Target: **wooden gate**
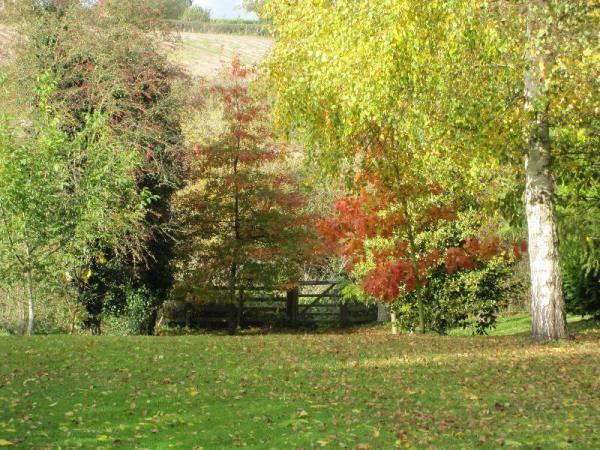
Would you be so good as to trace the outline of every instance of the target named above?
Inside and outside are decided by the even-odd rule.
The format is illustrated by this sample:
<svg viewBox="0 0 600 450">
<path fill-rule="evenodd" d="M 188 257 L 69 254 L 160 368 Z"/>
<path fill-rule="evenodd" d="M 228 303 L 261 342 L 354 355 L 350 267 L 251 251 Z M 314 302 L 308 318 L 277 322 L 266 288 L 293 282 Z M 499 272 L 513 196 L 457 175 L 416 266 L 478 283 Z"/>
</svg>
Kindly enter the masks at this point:
<svg viewBox="0 0 600 450">
<path fill-rule="evenodd" d="M 167 318 L 170 323 L 178 325 L 186 325 L 190 327 L 226 326 L 230 328 L 252 326 L 267 326 L 294 327 L 319 326 L 342 327 L 375 321 L 377 317 L 377 309 L 352 300 L 342 300 L 339 291 L 340 287 L 337 281 L 321 280 L 317 281 L 303 281 L 295 288 L 287 291 L 265 288 L 249 288 L 240 293 L 237 305 L 220 303 L 206 304 L 185 304 L 185 308 Z"/>
</svg>

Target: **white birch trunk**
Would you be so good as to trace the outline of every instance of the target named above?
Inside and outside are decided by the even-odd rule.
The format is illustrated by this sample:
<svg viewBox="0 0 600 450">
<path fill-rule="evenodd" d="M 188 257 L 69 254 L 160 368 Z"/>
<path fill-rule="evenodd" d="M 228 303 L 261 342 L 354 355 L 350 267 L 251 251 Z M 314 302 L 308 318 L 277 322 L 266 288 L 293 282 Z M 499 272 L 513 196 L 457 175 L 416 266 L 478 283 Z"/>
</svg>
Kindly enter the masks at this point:
<svg viewBox="0 0 600 450">
<path fill-rule="evenodd" d="M 550 11 L 546 0 L 531 0 L 528 5 L 528 40 L 529 48 L 526 55 L 529 65 L 525 80 L 526 109 L 531 118 L 527 133 L 528 153 L 526 160 L 526 211 L 528 228 L 531 287 L 532 335 L 536 340 L 567 338 L 564 297 L 562 290 L 562 281 L 559 264 L 558 237 L 554 204 L 554 182 L 551 171 L 552 167 L 550 132 L 548 117 L 548 104 L 545 98 L 547 94 L 548 83 L 546 74 L 551 64 L 544 43 L 545 38 L 540 34 L 540 30 L 549 26 Z"/>
<path fill-rule="evenodd" d="M 28 319 L 26 333 L 29 337 L 33 332 L 34 322 L 34 309 L 33 286 L 33 279 L 32 270 L 28 269 L 26 273 L 27 287 L 28 316 Z"/>
</svg>

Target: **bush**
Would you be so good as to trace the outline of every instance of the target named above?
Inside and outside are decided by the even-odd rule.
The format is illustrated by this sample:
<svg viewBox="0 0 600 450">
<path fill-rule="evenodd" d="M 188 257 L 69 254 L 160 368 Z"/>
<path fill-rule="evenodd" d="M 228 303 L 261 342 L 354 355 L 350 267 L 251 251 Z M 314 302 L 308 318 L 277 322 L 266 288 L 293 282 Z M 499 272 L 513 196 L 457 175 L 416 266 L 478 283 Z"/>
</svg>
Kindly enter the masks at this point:
<svg viewBox="0 0 600 450">
<path fill-rule="evenodd" d="M 152 334 L 155 323 L 155 320 L 160 301 L 155 294 L 151 292 L 145 287 L 126 289 L 125 294 L 127 307 L 128 327 L 131 334 Z"/>
<path fill-rule="evenodd" d="M 10 331 L 10 330 L 5 329 L 1 327 L 0 328 L 0 337 L 12 336 L 11 335 L 13 334 Z"/>
<path fill-rule="evenodd" d="M 102 318 L 102 334 L 109 336 L 125 336 L 133 334 L 131 330 L 130 322 L 129 318 L 125 315 L 121 315 L 105 314 Z"/>
<path fill-rule="evenodd" d="M 483 264 L 477 269 L 467 271 L 463 270 L 451 274 L 447 273 L 445 267 L 441 265 L 435 269 L 425 290 L 425 321 L 427 328 L 440 334 L 446 334 L 450 328 L 467 328 L 472 330 L 474 334 L 485 334 L 489 328 L 495 327 L 498 314 L 501 308 L 506 306 L 511 295 L 517 291 L 519 286 L 511 283 L 514 264 L 497 258 Z M 399 323 L 402 328 L 413 331 L 418 328 L 419 321 L 417 303 L 414 294 L 408 294 L 399 305 L 395 306 Z"/>
<path fill-rule="evenodd" d="M 119 295 L 112 295 L 108 297 L 103 309 L 102 318 L 102 333 L 109 335 L 140 335 L 153 334 L 157 312 L 161 303 L 160 298 L 154 293 L 144 286 L 140 287 L 134 287 L 125 285 L 118 291 Z"/>
<path fill-rule="evenodd" d="M 591 239 L 587 241 L 574 238 L 565 240 L 561 246 L 561 266 L 564 294 L 568 312 L 583 315 L 590 314 L 600 318 L 600 256 L 597 248 Z"/>
</svg>

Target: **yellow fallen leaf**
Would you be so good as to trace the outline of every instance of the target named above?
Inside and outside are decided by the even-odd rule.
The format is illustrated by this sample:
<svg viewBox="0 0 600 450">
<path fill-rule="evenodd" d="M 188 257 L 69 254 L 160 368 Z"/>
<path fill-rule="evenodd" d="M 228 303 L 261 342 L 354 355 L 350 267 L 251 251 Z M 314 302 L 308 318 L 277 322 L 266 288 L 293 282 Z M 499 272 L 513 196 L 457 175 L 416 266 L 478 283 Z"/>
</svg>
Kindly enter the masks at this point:
<svg viewBox="0 0 600 450">
<path fill-rule="evenodd" d="M 12 446 L 15 444 L 12 442 L 4 439 L 0 439 L 0 447 Z"/>
<path fill-rule="evenodd" d="M 109 440 L 109 437 L 106 435 L 100 435 L 96 438 L 98 441 L 105 442 Z"/>
</svg>

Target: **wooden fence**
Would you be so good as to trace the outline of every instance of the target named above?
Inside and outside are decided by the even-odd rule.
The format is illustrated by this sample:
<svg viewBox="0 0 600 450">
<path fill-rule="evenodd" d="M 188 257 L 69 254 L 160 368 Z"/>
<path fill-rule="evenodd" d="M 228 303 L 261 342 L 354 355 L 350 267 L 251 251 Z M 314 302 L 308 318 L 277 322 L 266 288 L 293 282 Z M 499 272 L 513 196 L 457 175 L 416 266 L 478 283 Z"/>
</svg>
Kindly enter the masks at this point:
<svg viewBox="0 0 600 450">
<path fill-rule="evenodd" d="M 300 327 L 319 326 L 344 327 L 356 324 L 371 322 L 377 320 L 377 308 L 365 306 L 364 304 L 349 300 L 342 301 L 339 292 L 339 284 L 335 281 L 302 281 L 298 287 L 287 291 L 272 290 L 261 288 L 245 289 L 239 296 L 237 305 L 219 303 L 207 304 L 186 303 L 176 310 L 167 313 L 167 322 L 176 325 L 197 328 L 228 326 L 230 330 L 238 327 L 259 326 Z"/>
</svg>

